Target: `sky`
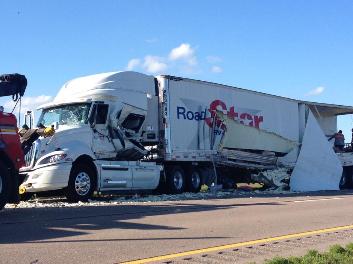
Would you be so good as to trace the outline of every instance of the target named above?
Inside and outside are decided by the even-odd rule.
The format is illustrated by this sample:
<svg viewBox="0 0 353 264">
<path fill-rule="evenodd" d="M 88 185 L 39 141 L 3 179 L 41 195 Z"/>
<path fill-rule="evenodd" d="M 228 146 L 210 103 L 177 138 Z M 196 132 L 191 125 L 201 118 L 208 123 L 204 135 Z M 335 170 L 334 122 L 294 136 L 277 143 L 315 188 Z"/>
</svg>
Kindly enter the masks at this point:
<svg viewBox="0 0 353 264">
<path fill-rule="evenodd" d="M 107 0 L 93 1 L 73 0 L 32 0 L 0 0 L 0 23 L 1 27 L 0 40 L 0 74 L 16 72 L 27 75 L 28 83 L 26 95 L 22 102 L 23 110 L 32 109 L 41 104 L 52 100 L 60 88 L 66 81 L 81 76 L 103 72 L 123 70 L 133 70 L 153 75 L 168 74 L 215 82 L 297 99 L 320 102 L 347 105 L 353 105 L 353 0 L 295 0 L 253 0 L 183 1 L 131 0 L 127 1 Z M 339 126 L 351 140 L 349 131 L 353 124 L 353 117 L 339 118 Z M 0 103 L 9 111 L 12 106 L 8 99 L 0 99 Z"/>
</svg>

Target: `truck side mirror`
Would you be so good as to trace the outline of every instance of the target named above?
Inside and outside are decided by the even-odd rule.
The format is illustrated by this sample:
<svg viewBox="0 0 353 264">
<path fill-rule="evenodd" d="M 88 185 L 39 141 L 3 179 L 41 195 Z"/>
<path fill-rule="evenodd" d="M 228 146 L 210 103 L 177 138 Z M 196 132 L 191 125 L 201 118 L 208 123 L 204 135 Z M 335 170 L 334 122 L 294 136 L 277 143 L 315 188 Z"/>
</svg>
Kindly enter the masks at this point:
<svg viewBox="0 0 353 264">
<path fill-rule="evenodd" d="M 31 129 L 32 129 L 34 121 L 34 115 L 32 111 L 27 111 L 24 115 L 24 121 L 25 125 L 26 125 Z"/>
</svg>

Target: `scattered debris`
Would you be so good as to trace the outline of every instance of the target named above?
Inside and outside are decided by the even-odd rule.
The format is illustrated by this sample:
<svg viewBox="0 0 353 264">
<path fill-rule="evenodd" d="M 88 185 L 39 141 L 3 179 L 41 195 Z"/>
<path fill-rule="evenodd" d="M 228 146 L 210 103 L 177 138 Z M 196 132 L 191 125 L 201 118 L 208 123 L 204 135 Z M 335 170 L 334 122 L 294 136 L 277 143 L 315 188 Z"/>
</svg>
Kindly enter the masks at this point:
<svg viewBox="0 0 353 264">
<path fill-rule="evenodd" d="M 64 197 L 36 198 L 26 201 L 22 201 L 17 205 L 13 204 L 9 204 L 4 207 L 8 209 L 25 208 L 49 208 L 95 206 L 104 206 L 124 204 L 151 203 L 169 201 L 198 200 L 202 200 L 218 198 L 230 198 L 246 196 L 253 194 L 279 194 L 294 193 L 289 191 L 289 181 L 290 173 L 287 168 L 278 168 L 278 169 L 263 171 L 257 174 L 252 175 L 252 180 L 258 183 L 253 184 L 237 184 L 237 189 L 221 190 L 216 192 L 212 192 L 211 188 L 206 185 L 202 185 L 199 193 L 189 193 L 187 192 L 180 194 L 141 195 L 139 194 L 120 196 L 109 195 L 105 196 L 98 196 L 86 203 L 81 202 L 75 203 L 68 203 Z"/>
<path fill-rule="evenodd" d="M 290 173 L 288 169 L 289 168 L 279 168 L 277 169 L 264 171 L 257 174 L 251 175 L 251 177 L 253 181 L 263 183 L 265 188 L 268 188 L 274 190 L 280 189 L 281 190 L 289 190 L 289 185 Z"/>
<path fill-rule="evenodd" d="M 209 188 L 208 185 L 204 184 L 201 186 L 200 192 L 204 192 L 203 193 L 208 191 Z"/>
<path fill-rule="evenodd" d="M 5 205 L 5 209 L 28 208 L 61 208 L 70 207 L 107 206 L 124 204 L 151 203 L 172 201 L 195 200 L 200 200 L 230 198 L 249 197 L 249 195 L 264 194 L 285 194 L 291 192 L 280 190 L 281 189 L 263 191 L 253 190 L 233 190 L 229 191 L 220 191 L 213 193 L 209 191 L 196 193 L 190 193 L 186 192 L 181 194 L 172 194 L 150 195 L 141 195 L 137 194 L 129 196 L 113 196 L 111 195 L 97 198 L 90 200 L 86 203 L 81 202 L 75 203 L 68 203 L 64 197 L 36 198 L 26 201 L 21 201 L 18 205 L 12 204 Z"/>
</svg>

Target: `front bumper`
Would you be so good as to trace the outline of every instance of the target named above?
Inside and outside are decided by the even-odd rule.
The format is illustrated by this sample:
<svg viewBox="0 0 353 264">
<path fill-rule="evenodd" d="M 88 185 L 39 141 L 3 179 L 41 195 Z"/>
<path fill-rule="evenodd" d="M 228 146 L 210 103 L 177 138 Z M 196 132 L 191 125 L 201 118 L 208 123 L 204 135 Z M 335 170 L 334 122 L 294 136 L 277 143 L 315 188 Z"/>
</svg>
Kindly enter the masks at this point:
<svg viewBox="0 0 353 264">
<path fill-rule="evenodd" d="M 25 192 L 35 192 L 50 191 L 62 189 L 68 186 L 68 184 L 70 173 L 72 167 L 72 163 L 60 163 L 42 167 L 38 168 L 28 171 L 21 171 L 21 173 L 24 177 L 24 181 L 19 188 L 24 188 Z"/>
</svg>

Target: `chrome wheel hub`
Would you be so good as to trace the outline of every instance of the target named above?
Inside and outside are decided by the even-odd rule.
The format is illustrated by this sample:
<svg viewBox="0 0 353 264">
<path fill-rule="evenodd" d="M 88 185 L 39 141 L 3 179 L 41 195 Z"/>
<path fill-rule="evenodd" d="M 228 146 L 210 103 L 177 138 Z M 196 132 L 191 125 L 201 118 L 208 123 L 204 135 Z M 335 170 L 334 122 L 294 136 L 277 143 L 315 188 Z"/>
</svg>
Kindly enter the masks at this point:
<svg viewBox="0 0 353 264">
<path fill-rule="evenodd" d="M 91 187 L 91 184 L 89 175 L 85 172 L 81 172 L 77 174 L 75 181 L 75 189 L 77 194 L 81 196 L 87 195 Z"/>
<path fill-rule="evenodd" d="M 176 171 L 174 174 L 173 181 L 174 179 L 174 185 L 177 190 L 180 190 L 182 188 L 183 184 L 183 177 L 181 172 L 180 171 Z"/>
</svg>

